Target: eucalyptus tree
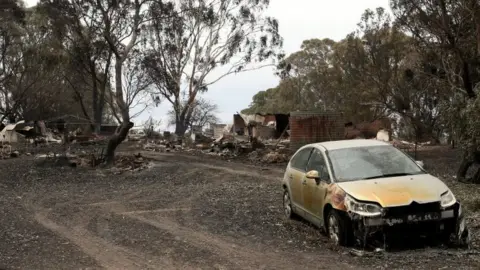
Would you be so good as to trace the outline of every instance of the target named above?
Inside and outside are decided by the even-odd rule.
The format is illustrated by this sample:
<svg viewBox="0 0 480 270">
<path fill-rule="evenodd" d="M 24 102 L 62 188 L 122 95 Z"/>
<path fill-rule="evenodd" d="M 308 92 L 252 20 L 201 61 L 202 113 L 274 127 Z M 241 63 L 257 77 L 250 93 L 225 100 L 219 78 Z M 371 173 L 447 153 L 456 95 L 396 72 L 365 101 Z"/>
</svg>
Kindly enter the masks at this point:
<svg viewBox="0 0 480 270">
<path fill-rule="evenodd" d="M 112 62 L 113 54 L 109 49 L 101 31 L 101 25 L 97 25 L 97 21 L 90 19 L 99 16 L 100 11 L 88 4 L 78 1 L 46 0 L 40 0 L 40 7 L 50 16 L 50 26 L 55 30 L 57 37 L 62 43 L 64 51 L 68 57 L 68 64 L 64 78 L 68 83 L 77 101 L 81 107 L 83 112 L 84 118 L 90 121 L 92 126 L 92 130 L 98 132 L 102 123 L 102 118 L 105 112 L 106 98 L 106 93 L 110 84 L 111 77 L 109 72 Z"/>
<path fill-rule="evenodd" d="M 0 122 L 7 117 L 12 123 L 19 119 L 32 120 L 45 119 L 56 115 L 61 111 L 70 111 L 74 109 L 69 102 L 69 94 L 64 91 L 64 85 L 58 74 L 61 74 L 65 58 L 60 49 L 58 41 L 54 36 L 54 32 L 48 27 L 46 16 L 36 7 L 26 8 L 19 6 L 22 16 L 20 21 L 10 18 L 1 27 L 9 29 L 2 32 L 4 38 L 2 44 L 2 63 L 0 95 L 0 110 L 2 115 Z M 13 11 L 10 15 L 15 14 Z"/>
<path fill-rule="evenodd" d="M 150 18 L 150 11 L 149 7 L 153 1 L 149 0 L 114 1 L 106 0 L 45 0 L 44 2 L 52 12 L 51 15 L 52 19 L 58 18 L 62 20 L 54 20 L 59 27 L 62 23 L 71 30 L 65 32 L 72 41 L 80 41 L 76 49 L 79 56 L 85 58 L 87 65 L 87 69 L 92 75 L 92 86 L 98 82 L 102 84 L 99 96 L 94 95 L 96 109 L 95 118 L 99 118 L 99 106 L 101 99 L 108 95 L 112 97 L 115 110 L 119 114 L 120 127 L 109 139 L 106 151 L 106 164 L 113 162 L 115 150 L 126 137 L 129 131 L 134 125 L 131 121 L 130 109 L 125 91 L 124 68 L 135 49 L 139 46 L 145 25 Z M 110 59 L 112 65 L 113 75 L 111 79 L 107 76 L 110 72 Z M 104 65 L 100 70 L 100 78 L 96 77 L 98 65 Z M 106 86 L 112 81 L 112 92 L 107 92 Z M 95 60 L 95 55 L 101 56 Z"/>
<path fill-rule="evenodd" d="M 171 104 L 175 117 L 175 133 L 182 136 L 188 127 L 191 118 L 195 111 L 196 100 L 200 94 L 208 90 L 208 87 L 231 74 L 257 69 L 272 64 L 264 63 L 282 55 L 278 52 L 282 45 L 282 40 L 278 32 L 278 22 L 274 18 L 266 17 L 264 13 L 269 1 L 263 0 L 177 0 L 165 4 L 158 2 L 151 5 L 152 21 L 148 29 L 150 36 L 148 40 L 148 50 L 144 62 L 144 67 L 156 86 L 157 100 L 166 100 Z"/>
<path fill-rule="evenodd" d="M 21 44 L 21 38 L 24 32 L 25 18 L 25 10 L 22 2 L 15 0 L 2 1 L 2 9 L 0 9 L 0 117 L 0 123 L 7 118 L 14 118 L 15 114 L 15 106 L 12 102 L 11 97 L 11 81 L 18 71 L 18 67 L 21 59 L 18 58 L 19 53 L 17 45 Z"/>
<path fill-rule="evenodd" d="M 480 127 L 479 123 L 480 115 L 480 103 L 478 92 L 480 80 L 480 4 L 477 0 L 391 0 L 391 6 L 396 18 L 397 24 L 412 35 L 423 53 L 433 59 L 427 69 L 431 76 L 444 82 L 449 94 L 449 103 L 445 105 L 444 114 L 447 122 L 465 150 L 464 157 L 457 174 L 457 179 L 464 179 L 469 168 L 475 161 L 480 163 Z M 474 181 L 480 184 L 480 168 L 476 174 Z"/>
</svg>

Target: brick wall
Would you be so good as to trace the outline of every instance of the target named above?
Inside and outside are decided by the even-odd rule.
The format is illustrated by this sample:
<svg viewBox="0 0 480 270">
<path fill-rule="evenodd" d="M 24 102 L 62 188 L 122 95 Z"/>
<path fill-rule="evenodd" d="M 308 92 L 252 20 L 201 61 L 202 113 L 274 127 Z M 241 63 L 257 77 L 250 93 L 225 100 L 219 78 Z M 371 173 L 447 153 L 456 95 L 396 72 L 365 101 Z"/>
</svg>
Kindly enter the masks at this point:
<svg viewBox="0 0 480 270">
<path fill-rule="evenodd" d="M 302 146 L 311 143 L 344 139 L 344 121 L 341 113 L 313 112 L 292 112 L 290 118 L 290 146 L 292 150 L 296 150 Z"/>
</svg>

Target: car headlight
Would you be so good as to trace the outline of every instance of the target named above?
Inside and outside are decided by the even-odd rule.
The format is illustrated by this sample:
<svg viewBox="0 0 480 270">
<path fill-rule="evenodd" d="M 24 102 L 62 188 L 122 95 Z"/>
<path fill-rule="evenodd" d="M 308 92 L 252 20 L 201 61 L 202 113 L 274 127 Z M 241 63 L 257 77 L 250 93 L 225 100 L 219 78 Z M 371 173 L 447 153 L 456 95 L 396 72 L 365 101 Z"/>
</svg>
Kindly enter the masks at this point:
<svg viewBox="0 0 480 270">
<path fill-rule="evenodd" d="M 451 206 L 456 203 L 456 200 L 453 194 L 449 189 L 448 191 L 442 194 L 441 197 L 441 206 L 445 208 Z"/>
<path fill-rule="evenodd" d="M 382 208 L 379 206 L 374 204 L 368 203 L 359 202 L 355 200 L 355 199 L 348 195 L 345 198 L 345 203 L 347 210 L 360 215 L 370 217 L 380 216 L 382 213 Z"/>
</svg>

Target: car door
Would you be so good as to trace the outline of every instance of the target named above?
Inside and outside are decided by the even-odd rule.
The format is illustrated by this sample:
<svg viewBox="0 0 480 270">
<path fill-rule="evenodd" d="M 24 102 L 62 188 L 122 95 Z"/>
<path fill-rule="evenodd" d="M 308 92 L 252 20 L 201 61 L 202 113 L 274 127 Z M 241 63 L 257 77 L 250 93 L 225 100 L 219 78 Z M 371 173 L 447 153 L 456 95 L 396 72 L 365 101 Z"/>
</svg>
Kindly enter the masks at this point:
<svg viewBox="0 0 480 270">
<path fill-rule="evenodd" d="M 287 174 L 290 189 L 290 193 L 291 199 L 295 207 L 299 206 L 303 208 L 302 191 L 302 181 L 305 175 L 305 171 L 307 164 L 312 148 L 308 147 L 309 148 L 304 148 L 297 152 L 290 162 L 289 167 Z"/>
<path fill-rule="evenodd" d="M 330 182 L 330 177 L 323 153 L 321 150 L 315 148 L 312 152 L 307 163 L 306 172 L 313 170 L 317 170 L 319 172 L 320 182 L 318 185 L 314 179 L 307 179 L 305 176 L 302 182 L 302 193 L 303 205 L 308 214 L 313 216 L 317 221 L 323 220 L 323 211 L 324 201 L 327 193 L 327 189 Z"/>
</svg>

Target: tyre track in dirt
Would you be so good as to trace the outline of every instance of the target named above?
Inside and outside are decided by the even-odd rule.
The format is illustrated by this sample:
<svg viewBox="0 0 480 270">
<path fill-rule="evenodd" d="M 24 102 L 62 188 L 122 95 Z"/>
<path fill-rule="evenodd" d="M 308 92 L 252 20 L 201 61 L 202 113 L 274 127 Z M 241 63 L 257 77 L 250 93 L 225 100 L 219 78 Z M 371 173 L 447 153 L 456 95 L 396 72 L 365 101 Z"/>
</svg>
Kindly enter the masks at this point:
<svg viewBox="0 0 480 270">
<path fill-rule="evenodd" d="M 270 252 L 268 247 L 259 248 L 251 246 L 246 246 L 239 244 L 238 240 L 230 239 L 227 237 L 219 236 L 203 231 L 196 230 L 182 225 L 164 215 L 151 217 L 146 217 L 145 214 L 179 211 L 181 211 L 187 220 L 195 222 L 189 216 L 188 209 L 179 207 L 177 208 L 144 210 L 132 210 L 123 204 L 118 203 L 101 206 L 105 211 L 109 211 L 150 225 L 161 230 L 167 231 L 182 238 L 185 238 L 190 243 L 200 248 L 207 248 L 211 251 L 240 267 L 243 269 L 294 269 L 299 266 L 298 262 L 292 259 L 291 255 L 280 252 Z M 196 162 L 202 160 L 194 156 L 179 156 L 168 154 L 146 152 L 141 154 L 158 162 L 185 162 L 185 158 L 193 161 L 188 163 L 189 171 L 182 173 L 182 177 L 193 174 L 200 168 L 222 171 L 221 175 L 216 174 L 215 182 L 222 178 L 221 182 L 228 181 L 228 177 L 233 174 L 247 176 L 254 178 L 262 178 L 269 181 L 280 182 L 283 175 L 283 171 L 276 169 L 270 169 L 264 174 L 257 172 L 264 169 L 254 166 L 242 165 L 219 161 L 208 164 Z M 323 254 L 303 254 L 299 256 L 304 258 L 302 266 L 307 269 L 332 269 L 332 265 L 327 263 L 323 266 L 319 266 L 317 260 L 319 259 L 325 262 L 332 261 L 332 254 L 327 253 Z M 354 267 L 346 263 L 336 264 L 335 262 L 334 267 L 345 269 L 353 268 L 362 269 L 358 267 Z M 192 203 L 195 197 L 199 197 L 199 193 L 184 200 L 183 203 L 189 202 Z M 172 205 L 177 205 L 182 202 L 172 202 Z M 316 258 L 310 265 L 311 258 Z"/>
<path fill-rule="evenodd" d="M 220 236 L 204 231 L 194 230 L 188 227 L 181 226 L 175 221 L 165 216 L 153 218 L 153 223 L 151 218 L 147 219 L 142 215 L 130 215 L 131 218 L 140 219 L 145 222 L 149 222 L 153 226 L 165 229 L 170 227 L 171 232 L 191 238 L 199 246 L 210 245 L 210 248 L 223 256 L 232 260 L 231 255 L 236 254 L 234 261 L 236 263 L 244 268 L 246 263 L 253 264 L 250 269 L 261 269 L 262 266 L 268 265 L 267 269 L 295 269 L 301 266 L 306 269 L 363 269 L 360 267 L 351 265 L 344 262 L 336 262 L 334 257 L 339 255 L 328 252 L 311 254 L 313 253 L 295 253 L 296 258 L 294 259 L 291 254 L 286 254 L 278 251 L 274 252 L 268 252 L 273 248 L 256 243 L 252 246 L 248 241 L 241 241 L 224 236 Z M 195 156 L 176 155 L 161 153 L 156 153 L 146 152 L 146 156 L 155 160 L 173 162 L 185 162 L 186 159 L 192 161 L 188 162 L 188 167 L 201 168 L 223 172 L 225 176 L 221 183 L 227 183 L 230 177 L 234 175 L 246 176 L 253 179 L 263 179 L 269 182 L 276 183 L 280 183 L 283 177 L 284 170 L 276 168 L 267 168 L 251 165 L 242 164 L 219 160 L 202 158 Z M 185 212 L 184 219 L 190 222 L 196 222 Z M 321 267 L 318 263 L 319 260 L 324 263 Z M 178 227 L 179 231 L 175 231 Z"/>
<path fill-rule="evenodd" d="M 0 226 L 7 230 L 2 239 L 4 243 L 0 248 L 0 265 L 20 269 L 101 269 L 331 269 L 454 269 L 479 269 L 478 259 L 454 251 L 422 250 L 352 257 L 348 249 L 331 247 L 319 231 L 303 223 L 286 221 L 281 214 L 281 187 L 279 182 L 284 172 L 278 167 L 270 168 L 220 160 L 209 156 L 187 156 L 181 153 L 171 154 L 144 152 L 145 158 L 153 157 L 154 166 L 138 172 L 111 176 L 104 170 L 88 170 L 66 168 L 36 167 L 23 162 L 7 161 L 0 184 L 2 188 L 2 202 L 4 217 Z"/>
<path fill-rule="evenodd" d="M 191 160 L 188 164 L 192 166 L 209 169 L 220 170 L 226 172 L 226 173 L 242 175 L 253 177 L 266 179 L 276 181 L 281 181 L 283 177 L 284 171 L 283 169 L 273 168 L 266 168 L 236 163 L 229 163 L 229 162 L 211 159 L 212 158 L 208 159 L 209 164 L 205 163 L 206 159 L 195 156 L 191 156 L 180 154 L 163 153 L 155 152 L 149 152 L 145 151 L 140 153 L 144 156 L 158 162 L 185 162 L 185 158 Z M 257 171 L 262 171 L 265 173 L 260 173 Z"/>
<path fill-rule="evenodd" d="M 263 179 L 271 183 L 277 182 L 281 181 L 284 173 L 282 169 L 276 168 L 265 168 L 258 166 L 246 165 L 233 162 L 222 161 L 207 157 L 200 158 L 195 156 L 176 155 L 161 153 L 154 153 L 148 152 L 144 155 L 158 161 L 183 162 L 189 159 L 188 165 L 190 166 L 222 171 L 228 174 L 246 176 L 253 179 Z M 285 264 L 281 265 L 289 265 L 288 269 L 296 269 L 300 267 L 308 269 L 319 269 L 319 267 L 325 267 L 325 269 L 345 269 L 349 268 L 362 269 L 358 260 L 349 256 L 345 257 L 336 252 L 331 253 L 327 248 L 324 252 L 294 252 L 291 254 L 283 254 L 281 258 L 287 258 L 298 263 L 293 265 Z M 410 256 L 416 257 L 419 261 L 432 263 L 431 258 L 421 258 L 423 254 L 429 254 L 433 257 L 441 256 L 441 250 L 418 250 L 419 255 L 410 255 L 417 253 L 414 251 L 408 251 L 400 253 L 385 254 L 385 259 L 389 262 L 384 264 L 392 266 L 392 261 L 396 261 L 400 259 L 404 256 L 411 260 Z M 242 254 L 247 262 L 251 258 L 261 260 L 260 258 L 256 258 L 254 254 L 249 254 L 250 244 L 245 238 L 246 241 L 241 241 L 244 245 L 246 252 Z M 233 242 L 237 244 L 237 248 L 241 247 L 238 243 L 238 239 L 229 241 L 227 237 L 216 234 L 206 233 L 202 231 L 202 235 L 213 236 L 229 243 Z M 160 222 L 175 222 L 163 216 L 161 220 L 155 219 L 157 221 L 156 226 Z M 382 260 L 376 257 L 372 259 L 371 265 L 378 265 Z M 265 260 L 274 259 L 279 253 L 273 253 L 270 258 L 265 258 Z M 271 250 L 272 246 L 263 246 L 264 250 Z M 367 266 L 369 260 L 365 258 L 361 259 Z M 348 254 L 348 250 L 339 249 L 344 253 Z M 433 265 L 441 265 L 441 263 L 435 261 Z M 472 259 L 468 259 L 468 264 L 472 263 Z M 423 268 L 419 265 L 414 267 L 411 268 Z M 203 243 L 199 240 L 199 244 Z M 450 261 L 447 265 L 451 265 Z M 223 246 L 219 245 L 220 249 Z M 318 265 L 321 261 L 321 266 Z M 386 267 L 379 267 L 384 269 Z"/>
<path fill-rule="evenodd" d="M 185 240 L 189 243 L 199 248 L 205 248 L 241 269 L 295 269 L 299 267 L 299 263 L 293 260 L 289 254 L 285 254 L 281 252 L 269 252 L 267 248 L 260 250 L 254 247 L 241 245 L 235 240 L 217 236 L 207 232 L 195 230 L 181 225 L 165 216 L 155 217 L 145 217 L 146 211 L 141 212 L 128 210 L 123 204 L 116 204 L 102 209 L 108 212 L 112 212 L 118 215 L 127 217 L 145 223 L 161 230 L 166 231 Z M 323 254 L 315 254 L 316 261 L 312 264 L 304 264 L 309 261 L 305 259 L 301 265 L 305 269 L 332 269 L 332 265 L 327 263 L 322 266 L 318 266 L 318 260 L 325 262 L 332 261 L 332 256 Z M 183 208 L 161 209 L 152 210 L 151 212 L 184 211 L 187 216 L 188 214 L 187 210 Z M 349 269 L 353 267 L 345 262 L 340 265 L 335 263 L 335 267 L 339 267 L 342 269 Z M 354 269 L 362 269 L 357 267 Z"/>
<path fill-rule="evenodd" d="M 178 262 L 169 257 L 147 256 L 143 252 L 127 247 L 116 244 L 93 233 L 87 228 L 90 221 L 95 218 L 99 219 L 102 217 L 108 220 L 108 216 L 112 214 L 119 214 L 111 209 L 127 209 L 123 204 L 130 204 L 130 206 L 137 204 L 157 202 L 159 198 L 149 198 L 143 193 L 148 193 L 156 186 L 151 184 L 139 190 L 126 191 L 120 194 L 120 198 L 94 202 L 90 203 L 81 203 L 85 200 L 90 201 L 88 197 L 80 201 L 74 200 L 57 203 L 53 209 L 41 208 L 44 198 L 32 197 L 25 200 L 25 208 L 34 212 L 33 217 L 36 222 L 52 232 L 74 244 L 78 247 L 86 254 L 97 261 L 100 266 L 106 269 L 199 269 L 197 266 L 191 265 L 187 262 Z M 177 211 L 189 211 L 191 208 L 181 207 L 175 208 L 149 209 L 144 210 L 140 209 L 136 209 L 129 212 L 122 213 L 123 218 L 144 213 L 153 213 Z M 68 209 L 69 207 L 73 209 L 76 207 L 82 208 L 81 212 L 72 212 L 67 219 L 61 218 L 50 219 L 49 215 L 55 212 L 55 208 L 59 208 Z M 201 195 L 201 193 L 196 193 L 192 196 L 170 204 L 190 205 L 194 199 Z M 178 176 L 184 178 L 196 173 L 204 168 L 191 168 L 189 171 L 181 171 Z M 222 171 L 211 180 L 222 179 L 225 175 Z M 217 264 L 214 269 L 222 269 L 223 266 Z M 150 222 L 142 222 L 154 227 Z M 98 217 L 98 208 L 102 214 Z M 201 249 L 205 247 L 197 246 Z"/>
<path fill-rule="evenodd" d="M 177 269 L 172 261 L 167 258 L 153 258 L 151 257 L 146 260 L 145 255 L 136 253 L 131 250 L 113 244 L 99 237 L 93 235 L 81 225 L 78 225 L 74 227 L 69 227 L 61 225 L 48 218 L 48 210 L 37 209 L 34 217 L 37 222 L 46 228 L 77 245 L 83 252 L 96 260 L 103 268 L 115 270 L 120 269 L 158 269 L 159 266 L 163 269 Z"/>
<path fill-rule="evenodd" d="M 236 240 L 183 226 L 177 222 L 161 214 L 169 212 L 179 211 L 188 218 L 191 205 L 202 194 L 195 192 L 181 200 L 171 202 L 169 207 L 153 209 L 138 209 L 134 203 L 154 202 L 158 199 L 143 196 L 143 190 L 122 193 L 121 199 L 94 202 L 82 205 L 82 212 L 69 217 L 68 221 L 60 222 L 67 225 L 61 225 L 48 218 L 48 213 L 45 209 L 36 211 L 35 218 L 42 225 L 76 244 L 87 254 L 97 260 L 101 266 L 110 269 L 147 269 L 151 268 L 172 269 L 187 269 L 191 267 L 187 262 L 175 262 L 172 258 L 158 257 L 151 257 L 146 261 L 143 252 L 113 243 L 92 233 L 87 228 L 89 222 L 92 218 L 92 209 L 99 209 L 103 213 L 98 216 L 107 217 L 113 213 L 119 216 L 149 225 L 158 230 L 167 232 L 186 241 L 200 250 L 205 249 L 222 259 L 217 264 L 217 268 L 231 269 L 228 265 L 240 269 L 295 269 L 298 265 L 287 253 L 266 251 L 269 248 L 260 249 L 256 246 L 245 246 Z M 198 162 L 188 162 L 188 169 L 180 171 L 178 177 L 185 178 L 194 175 L 200 170 L 215 170 L 221 173 L 213 173 L 214 177 L 210 179 L 210 184 L 227 179 L 233 174 L 264 178 L 270 181 L 276 181 L 280 180 L 269 173 L 265 175 L 252 170 L 251 166 L 242 166 L 238 168 L 232 168 L 232 164 L 206 164 Z M 332 256 L 324 254 L 315 254 L 316 261 L 309 264 L 307 259 L 302 263 L 305 269 L 319 269 L 317 259 L 324 261 L 332 260 Z M 167 163 L 177 162 L 181 160 L 186 161 L 181 157 L 172 158 L 169 155 Z M 165 155 L 160 155 L 157 161 L 165 162 Z M 351 268 L 349 264 L 343 264 L 342 269 Z M 147 189 L 154 188 L 154 185 L 147 185 Z M 109 226 L 107 220 L 103 226 Z M 326 266 L 320 269 L 332 269 Z M 77 202 L 70 203 L 78 205 Z M 61 203 L 64 208 L 65 203 Z"/>
</svg>

